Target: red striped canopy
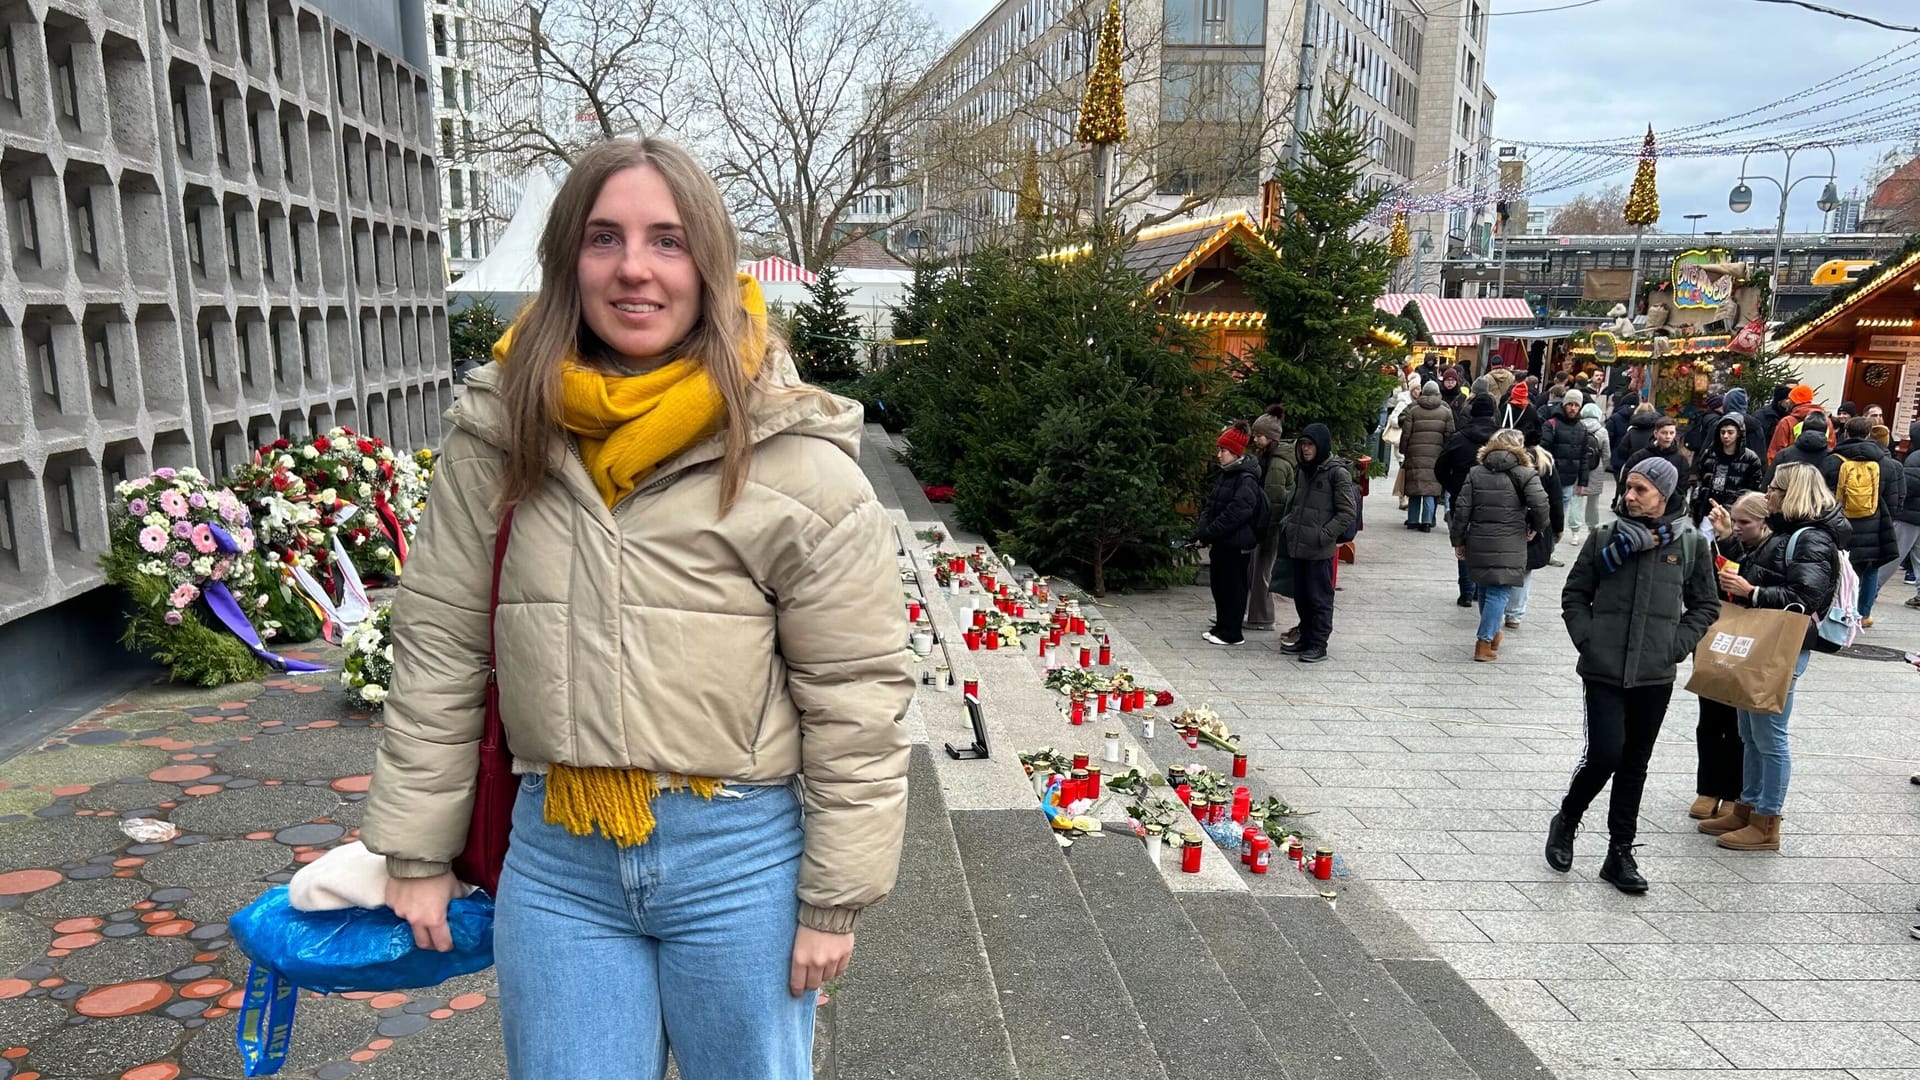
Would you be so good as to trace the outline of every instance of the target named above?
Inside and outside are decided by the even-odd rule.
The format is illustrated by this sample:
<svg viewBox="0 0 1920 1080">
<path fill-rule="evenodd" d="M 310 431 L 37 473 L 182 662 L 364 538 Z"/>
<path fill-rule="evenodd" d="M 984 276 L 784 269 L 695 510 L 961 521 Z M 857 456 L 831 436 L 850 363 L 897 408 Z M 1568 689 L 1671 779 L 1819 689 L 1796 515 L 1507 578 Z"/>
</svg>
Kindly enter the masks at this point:
<svg viewBox="0 0 1920 1080">
<path fill-rule="evenodd" d="M 755 262 L 742 264 L 739 268 L 741 272 L 748 274 L 763 283 L 783 282 L 816 283 L 817 275 L 796 264 L 777 256 L 771 256 Z"/>
<path fill-rule="evenodd" d="M 1476 345 L 1481 340 L 1478 332 L 1487 318 L 1532 318 L 1534 313 L 1523 299 L 1515 298 L 1492 299 L 1452 299 L 1416 294 L 1388 294 L 1376 299 L 1376 308 L 1397 316 L 1410 300 L 1416 303 L 1433 335 L 1435 345 Z"/>
</svg>

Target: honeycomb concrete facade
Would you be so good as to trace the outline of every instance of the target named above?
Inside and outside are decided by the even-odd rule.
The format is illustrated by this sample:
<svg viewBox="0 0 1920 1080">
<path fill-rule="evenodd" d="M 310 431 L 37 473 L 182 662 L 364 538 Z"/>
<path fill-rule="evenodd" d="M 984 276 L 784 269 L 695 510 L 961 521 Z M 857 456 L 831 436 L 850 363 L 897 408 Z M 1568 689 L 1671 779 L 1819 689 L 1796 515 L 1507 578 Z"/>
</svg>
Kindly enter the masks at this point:
<svg viewBox="0 0 1920 1080">
<path fill-rule="evenodd" d="M 441 412 L 452 400 L 431 79 L 318 6 L 282 0 L 0 0 L 0 242 L 8 255 L 0 274 L 0 626 L 52 608 L 103 584 L 96 560 L 107 542 L 106 496 L 116 482 L 158 466 L 193 466 L 220 476 L 265 441 L 345 424 L 410 449 L 438 442 Z M 387 0 L 393 25 L 419 23 L 418 0 Z M 372 0 L 352 0 L 361 26 Z"/>
</svg>

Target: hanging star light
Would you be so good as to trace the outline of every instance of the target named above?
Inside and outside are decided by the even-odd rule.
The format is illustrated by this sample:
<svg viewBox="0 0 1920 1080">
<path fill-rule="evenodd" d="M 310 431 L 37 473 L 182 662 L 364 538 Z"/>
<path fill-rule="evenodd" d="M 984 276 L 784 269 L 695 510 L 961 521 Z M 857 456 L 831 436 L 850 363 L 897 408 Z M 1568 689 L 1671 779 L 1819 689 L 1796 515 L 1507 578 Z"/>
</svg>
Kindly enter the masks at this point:
<svg viewBox="0 0 1920 1080">
<path fill-rule="evenodd" d="M 1076 136 L 1078 141 L 1098 145 L 1110 145 L 1126 140 L 1127 124 L 1121 66 L 1123 46 L 1120 0 L 1110 0 L 1102 23 L 1095 64 L 1089 76 L 1078 122 Z"/>
<path fill-rule="evenodd" d="M 1408 257 L 1411 253 L 1410 234 L 1407 215 L 1402 211 L 1394 214 L 1390 233 L 1387 244 L 1387 253 L 1391 258 L 1400 259 Z"/>
<path fill-rule="evenodd" d="M 1638 228 L 1649 228 L 1659 220 L 1660 210 L 1656 182 L 1656 149 L 1653 129 L 1649 125 L 1640 154 L 1634 180 L 1624 210 L 1624 220 Z"/>
</svg>

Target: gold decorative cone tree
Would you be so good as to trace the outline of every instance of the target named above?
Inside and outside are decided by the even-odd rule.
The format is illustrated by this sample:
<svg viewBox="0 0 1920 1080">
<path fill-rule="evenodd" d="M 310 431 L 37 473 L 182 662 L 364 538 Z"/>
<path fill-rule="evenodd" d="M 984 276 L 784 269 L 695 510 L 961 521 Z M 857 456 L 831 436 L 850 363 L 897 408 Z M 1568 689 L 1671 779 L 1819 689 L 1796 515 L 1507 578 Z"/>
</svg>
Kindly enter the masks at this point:
<svg viewBox="0 0 1920 1080">
<path fill-rule="evenodd" d="M 1044 215 L 1044 204 L 1036 155 L 1030 150 L 1027 155 L 1017 194 L 1016 217 L 1025 222 L 1036 222 Z"/>
<path fill-rule="evenodd" d="M 1095 63 L 1087 82 L 1076 134 L 1078 141 L 1099 146 L 1107 146 L 1126 140 L 1127 124 L 1121 68 L 1123 49 L 1122 13 L 1119 0 L 1110 0 L 1102 22 Z"/>
<path fill-rule="evenodd" d="M 1656 183 L 1656 143 L 1653 129 L 1649 125 L 1639 158 L 1635 177 L 1624 208 L 1624 217 L 1627 222 L 1641 229 L 1653 226 L 1661 216 Z"/>
<path fill-rule="evenodd" d="M 1387 252 L 1390 257 L 1403 260 L 1411 254 L 1410 234 L 1407 215 L 1404 211 L 1397 211 L 1394 215 L 1387 245 Z"/>
</svg>

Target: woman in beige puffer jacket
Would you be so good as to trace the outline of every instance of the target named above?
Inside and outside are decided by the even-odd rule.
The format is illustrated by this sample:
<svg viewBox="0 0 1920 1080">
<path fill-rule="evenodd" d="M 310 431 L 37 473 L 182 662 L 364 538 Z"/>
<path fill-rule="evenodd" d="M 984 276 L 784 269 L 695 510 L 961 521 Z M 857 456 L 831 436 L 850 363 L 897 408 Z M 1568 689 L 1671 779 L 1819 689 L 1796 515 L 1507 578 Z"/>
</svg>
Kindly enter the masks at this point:
<svg viewBox="0 0 1920 1080">
<path fill-rule="evenodd" d="M 500 707 L 521 784 L 498 900 L 496 951 L 510 1074 L 543 1080 L 660 1073 L 669 1041 L 684 1076 L 808 1076 L 814 990 L 846 970 L 857 915 L 892 888 L 903 838 L 908 742 L 901 720 L 912 691 L 893 528 L 856 462 L 860 407 L 799 385 L 784 351 L 767 339 L 758 285 L 732 274 L 736 239 L 713 181 L 671 143 L 606 142 L 577 161 L 554 204 L 541 243 L 543 291 L 455 405 L 423 522 L 393 612 L 394 677 L 362 835 L 389 863 L 389 902 L 424 947 L 445 947 L 449 865 L 465 845 L 494 634 Z M 512 508 L 497 611 L 489 619 L 489 587 L 503 502 Z"/>
</svg>

